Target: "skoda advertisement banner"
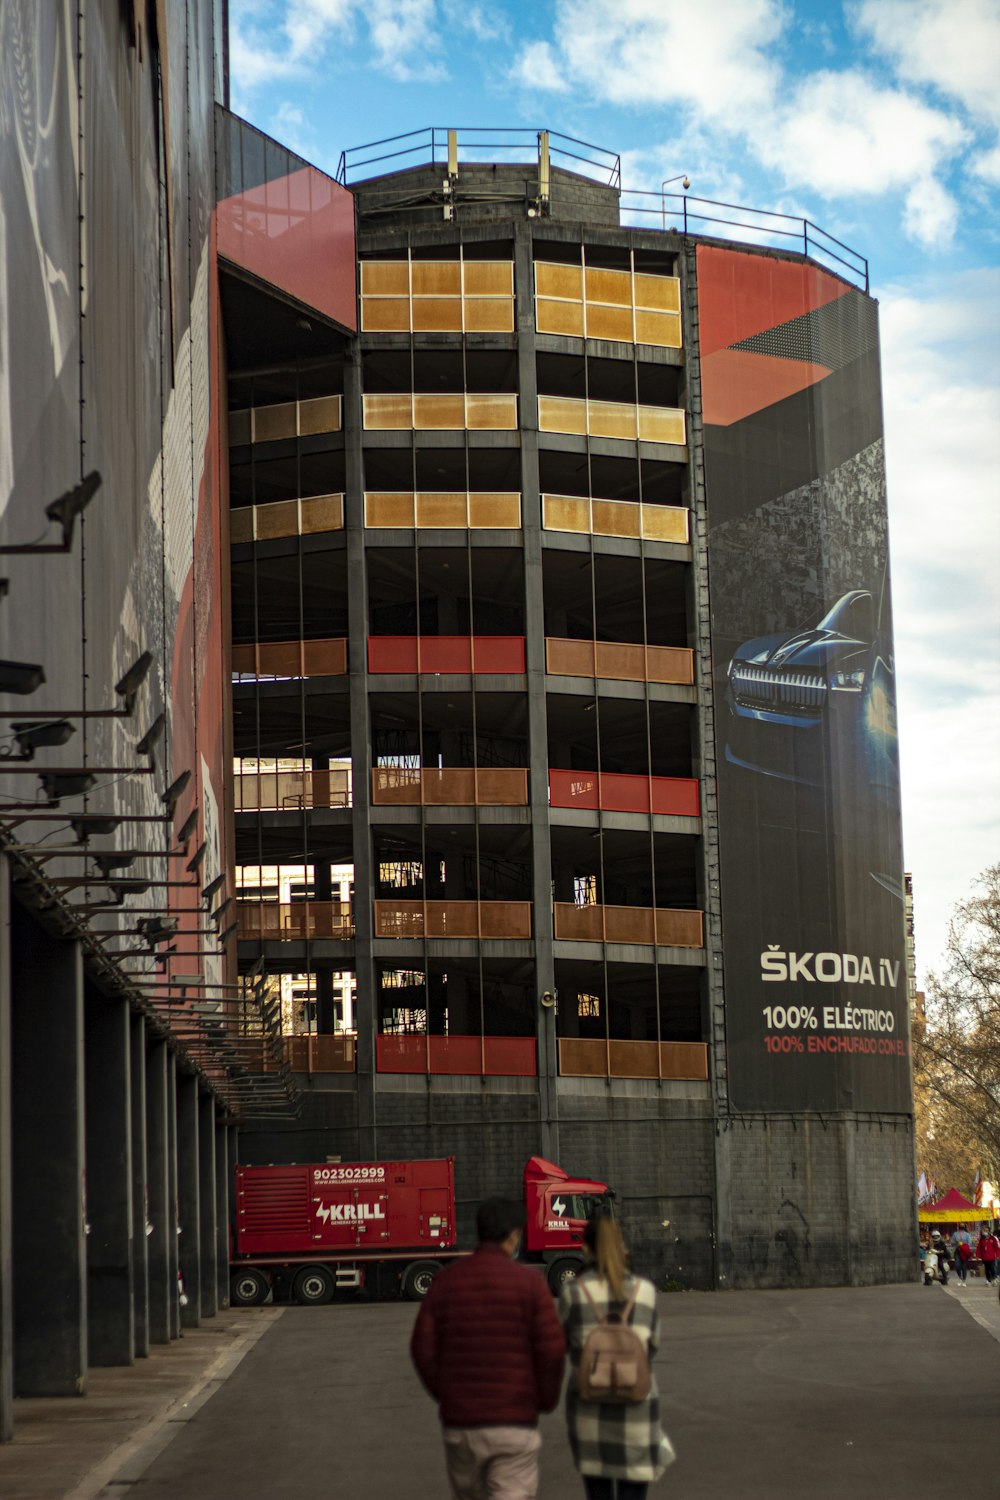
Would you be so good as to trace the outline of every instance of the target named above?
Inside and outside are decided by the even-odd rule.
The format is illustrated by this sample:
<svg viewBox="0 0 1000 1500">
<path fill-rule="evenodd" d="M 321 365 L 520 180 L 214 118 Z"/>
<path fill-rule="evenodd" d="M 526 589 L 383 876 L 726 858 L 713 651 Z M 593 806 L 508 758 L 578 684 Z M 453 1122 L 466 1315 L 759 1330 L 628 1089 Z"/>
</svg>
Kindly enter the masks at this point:
<svg viewBox="0 0 1000 1500">
<path fill-rule="evenodd" d="M 728 1065 L 731 1101 L 737 1110 L 910 1111 L 911 1101 L 895 690 L 876 303 L 838 278 L 802 261 L 704 246 L 698 249 L 698 285 L 712 622 Z"/>
</svg>

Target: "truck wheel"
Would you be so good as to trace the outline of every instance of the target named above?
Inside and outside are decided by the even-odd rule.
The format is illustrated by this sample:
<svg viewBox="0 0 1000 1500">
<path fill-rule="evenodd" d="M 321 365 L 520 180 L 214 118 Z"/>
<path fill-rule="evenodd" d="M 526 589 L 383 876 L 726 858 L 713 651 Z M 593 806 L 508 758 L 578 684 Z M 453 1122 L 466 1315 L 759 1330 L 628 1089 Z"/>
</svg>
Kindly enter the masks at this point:
<svg viewBox="0 0 1000 1500">
<path fill-rule="evenodd" d="M 259 1271 L 248 1266 L 232 1274 L 230 1284 L 230 1301 L 233 1306 L 250 1306 L 263 1304 L 271 1290 L 269 1280 Z"/>
<path fill-rule="evenodd" d="M 292 1282 L 292 1296 L 299 1304 L 316 1305 L 328 1303 L 332 1299 L 335 1289 L 335 1278 L 327 1268 L 320 1266 L 312 1266 L 299 1269 Z"/>
<path fill-rule="evenodd" d="M 418 1261 L 407 1266 L 402 1274 L 401 1287 L 403 1295 L 407 1300 L 420 1301 L 426 1296 L 434 1279 L 441 1269 L 440 1263 L 432 1261 Z"/>
<path fill-rule="evenodd" d="M 576 1279 L 580 1269 L 580 1262 L 570 1258 L 564 1258 L 555 1261 L 549 1267 L 547 1273 L 548 1286 L 557 1297 L 567 1283 Z"/>
</svg>

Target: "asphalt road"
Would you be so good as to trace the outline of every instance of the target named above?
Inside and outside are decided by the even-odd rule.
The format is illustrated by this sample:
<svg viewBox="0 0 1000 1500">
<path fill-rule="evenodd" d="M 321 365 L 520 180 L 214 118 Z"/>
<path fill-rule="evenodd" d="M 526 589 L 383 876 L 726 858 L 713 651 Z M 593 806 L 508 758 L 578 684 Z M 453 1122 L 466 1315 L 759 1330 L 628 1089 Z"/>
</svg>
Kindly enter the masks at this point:
<svg viewBox="0 0 1000 1500">
<path fill-rule="evenodd" d="M 1000 1495 L 1000 1309 L 995 1291 L 980 1284 L 963 1293 L 923 1286 L 734 1294 L 679 1294 L 660 1298 L 665 1335 L 655 1367 L 678 1460 L 651 1493 L 691 1500 L 799 1500 L 908 1500 L 925 1493 Z M 406 1351 L 416 1308 L 406 1304 L 287 1308 L 230 1376 L 134 1483 L 101 1492 L 141 1500 L 348 1500 L 434 1500 L 447 1497 L 435 1410 L 415 1379 Z M 544 1450 L 540 1500 L 579 1500 L 583 1489 L 571 1465 L 560 1411 L 543 1420 Z"/>
</svg>

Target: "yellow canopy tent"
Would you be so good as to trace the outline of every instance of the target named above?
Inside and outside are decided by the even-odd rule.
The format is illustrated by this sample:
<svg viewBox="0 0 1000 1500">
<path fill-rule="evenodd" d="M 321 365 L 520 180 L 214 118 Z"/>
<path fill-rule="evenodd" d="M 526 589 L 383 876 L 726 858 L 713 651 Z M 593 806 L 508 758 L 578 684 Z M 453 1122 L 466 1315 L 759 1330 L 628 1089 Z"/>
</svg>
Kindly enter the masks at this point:
<svg viewBox="0 0 1000 1500">
<path fill-rule="evenodd" d="M 920 1223 L 951 1223 L 984 1222 L 993 1220 L 993 1213 L 990 1208 L 978 1207 L 960 1194 L 956 1189 L 952 1188 L 941 1198 L 931 1205 L 919 1208 L 918 1217 Z"/>
</svg>

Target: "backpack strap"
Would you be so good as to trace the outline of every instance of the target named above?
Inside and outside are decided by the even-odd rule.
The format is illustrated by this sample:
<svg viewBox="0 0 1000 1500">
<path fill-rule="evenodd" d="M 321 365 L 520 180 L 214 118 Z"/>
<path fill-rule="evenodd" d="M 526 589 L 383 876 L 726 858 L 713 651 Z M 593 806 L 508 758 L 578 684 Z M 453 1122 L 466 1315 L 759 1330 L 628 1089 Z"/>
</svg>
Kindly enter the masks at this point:
<svg viewBox="0 0 1000 1500">
<path fill-rule="evenodd" d="M 630 1324 L 632 1315 L 637 1299 L 639 1288 L 639 1277 L 633 1277 L 634 1283 L 632 1291 L 623 1311 L 619 1316 L 619 1322 L 623 1325 Z M 577 1284 L 589 1304 L 596 1317 L 599 1324 L 603 1325 L 608 1320 L 601 1316 L 592 1297 L 583 1280 L 578 1278 Z"/>
<path fill-rule="evenodd" d="M 601 1316 L 593 1299 L 582 1279 L 578 1279 L 577 1284 L 589 1304 L 597 1319 L 598 1325 L 604 1325 L 606 1322 L 606 1318 Z"/>
</svg>

